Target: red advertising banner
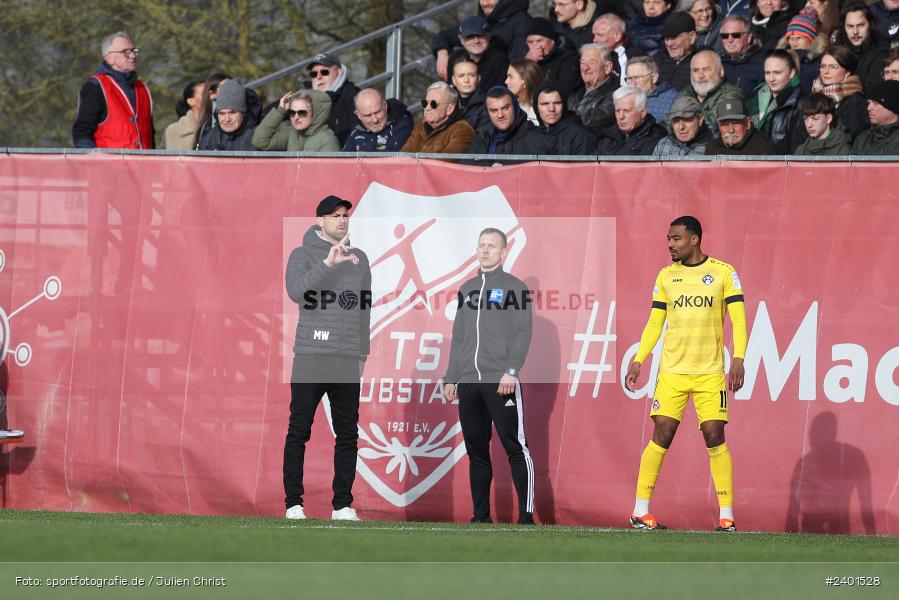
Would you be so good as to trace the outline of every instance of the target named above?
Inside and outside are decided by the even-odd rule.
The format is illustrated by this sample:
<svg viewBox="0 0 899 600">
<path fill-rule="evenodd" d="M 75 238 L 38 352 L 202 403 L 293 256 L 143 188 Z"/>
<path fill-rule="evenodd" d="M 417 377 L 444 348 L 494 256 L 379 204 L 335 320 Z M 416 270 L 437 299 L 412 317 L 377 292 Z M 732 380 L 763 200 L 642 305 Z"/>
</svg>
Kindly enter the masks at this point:
<svg viewBox="0 0 899 600">
<path fill-rule="evenodd" d="M 468 520 L 472 510 L 458 408 L 443 395 L 458 288 L 475 273 L 478 231 L 496 226 L 510 237 L 506 268 L 533 291 L 533 336 L 522 374 L 525 429 L 535 472 L 536 518 L 542 523 L 624 526 L 633 502 L 640 455 L 651 434 L 650 408 L 661 346 L 647 362 L 637 392 L 627 392 L 622 383 L 649 313 L 652 285 L 658 270 L 670 262 L 665 237 L 670 220 L 689 213 L 703 221 L 703 251 L 734 266 L 744 286 L 749 330 L 745 386 L 731 400 L 727 439 L 735 464 L 735 512 L 741 529 L 895 534 L 899 515 L 899 461 L 892 444 L 899 426 L 899 298 L 892 289 L 899 255 L 899 197 L 891 164 L 745 163 L 528 164 L 485 168 L 406 159 L 253 159 L 91 155 L 67 156 L 11 155 L 0 157 L 0 426 L 26 430 L 24 442 L 0 446 L 0 506 L 57 510 L 283 515 L 282 463 L 298 306 L 285 294 L 284 271 L 288 255 L 314 223 L 315 204 L 330 193 L 353 201 L 350 231 L 353 246 L 366 252 L 372 266 L 371 356 L 363 374 L 354 508 L 366 519 Z M 689 406 L 654 493 L 653 514 L 672 528 L 707 529 L 717 523 L 717 500 L 694 410 Z M 306 514 L 325 519 L 330 513 L 333 435 L 328 399 L 324 399 L 306 453 Z M 494 519 L 511 521 L 518 511 L 505 453 L 494 439 Z"/>
</svg>

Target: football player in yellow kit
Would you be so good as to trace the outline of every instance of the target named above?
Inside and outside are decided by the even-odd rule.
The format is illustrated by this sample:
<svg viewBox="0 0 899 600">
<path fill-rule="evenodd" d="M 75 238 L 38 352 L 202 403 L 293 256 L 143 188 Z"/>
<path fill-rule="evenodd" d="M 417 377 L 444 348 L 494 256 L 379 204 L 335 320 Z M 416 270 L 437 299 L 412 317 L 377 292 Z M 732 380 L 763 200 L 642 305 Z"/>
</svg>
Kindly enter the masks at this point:
<svg viewBox="0 0 899 600">
<path fill-rule="evenodd" d="M 733 513 L 733 464 L 725 439 L 724 427 L 728 420 L 728 392 L 734 393 L 742 387 L 744 378 L 743 360 L 747 342 L 746 319 L 742 286 L 736 271 L 728 264 L 705 255 L 701 250 L 702 228 L 696 217 L 682 216 L 671 223 L 667 237 L 672 264 L 661 269 L 654 285 L 651 315 L 642 335 L 639 348 L 626 376 L 625 386 L 632 391 L 641 372 L 641 365 L 655 346 L 667 321 L 661 361 L 650 416 L 654 422 L 653 436 L 642 454 L 638 478 L 635 505 L 629 525 L 636 529 L 663 529 L 649 510 L 650 499 L 664 460 L 691 394 L 710 459 L 710 468 L 719 501 L 720 515 L 716 531 L 736 531 Z M 723 328 L 725 309 L 732 322 L 734 351 L 730 371 L 725 382 Z"/>
</svg>

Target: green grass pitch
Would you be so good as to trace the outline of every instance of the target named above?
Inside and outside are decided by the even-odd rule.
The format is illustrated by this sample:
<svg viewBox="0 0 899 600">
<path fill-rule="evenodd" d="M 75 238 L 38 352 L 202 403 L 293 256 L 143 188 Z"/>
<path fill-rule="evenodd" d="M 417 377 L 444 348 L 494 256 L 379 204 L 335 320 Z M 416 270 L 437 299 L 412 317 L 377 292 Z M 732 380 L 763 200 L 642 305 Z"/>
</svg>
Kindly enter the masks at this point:
<svg viewBox="0 0 899 600">
<path fill-rule="evenodd" d="M 899 538 L 884 536 L 832 536 L 795 534 L 652 531 L 576 527 L 448 524 L 444 523 L 289 521 L 273 518 L 71 513 L 0 510 L 0 598 L 95 598 L 166 597 L 255 598 L 284 593 L 293 598 L 464 598 L 723 598 L 899 598 Z"/>
</svg>

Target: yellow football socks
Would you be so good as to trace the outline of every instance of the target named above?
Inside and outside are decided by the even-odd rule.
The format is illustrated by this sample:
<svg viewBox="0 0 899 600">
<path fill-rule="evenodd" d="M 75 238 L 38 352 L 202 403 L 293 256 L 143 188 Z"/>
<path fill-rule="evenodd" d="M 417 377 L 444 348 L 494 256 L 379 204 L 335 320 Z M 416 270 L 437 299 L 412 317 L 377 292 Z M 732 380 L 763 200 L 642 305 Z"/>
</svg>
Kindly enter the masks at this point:
<svg viewBox="0 0 899 600">
<path fill-rule="evenodd" d="M 733 506 L 733 466 L 732 459 L 726 444 L 721 445 L 713 448 L 708 448 L 710 459 L 710 469 L 717 493 L 719 506 L 723 508 Z"/>
<path fill-rule="evenodd" d="M 650 440 L 647 446 L 642 453 L 637 483 L 636 498 L 648 501 L 651 497 L 663 463 L 667 450 L 656 444 Z"/>
</svg>

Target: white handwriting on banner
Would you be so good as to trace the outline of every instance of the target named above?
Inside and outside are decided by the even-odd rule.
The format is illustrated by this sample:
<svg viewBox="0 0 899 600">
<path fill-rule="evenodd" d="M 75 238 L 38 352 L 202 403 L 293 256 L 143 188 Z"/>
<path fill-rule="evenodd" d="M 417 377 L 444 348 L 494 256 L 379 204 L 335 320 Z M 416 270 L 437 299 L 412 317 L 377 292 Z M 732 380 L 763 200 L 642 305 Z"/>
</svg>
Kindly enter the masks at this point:
<svg viewBox="0 0 899 600">
<path fill-rule="evenodd" d="M 790 377 L 798 370 L 798 400 L 810 401 L 817 399 L 818 327 L 818 301 L 813 301 L 784 350 L 780 352 L 766 303 L 762 300 L 759 304 L 749 337 L 745 359 L 745 385 L 733 396 L 737 400 L 747 400 L 752 397 L 758 377 L 764 366 L 770 400 L 777 401 Z M 859 404 L 866 399 L 869 368 L 868 352 L 863 346 L 853 343 L 837 343 L 830 348 L 830 361 L 847 361 L 848 364 L 834 364 L 824 375 L 822 389 L 825 397 L 833 403 L 843 403 L 851 400 Z M 874 384 L 879 397 L 890 405 L 899 406 L 899 385 L 895 384 L 894 375 L 899 364 L 899 345 L 883 353 L 874 370 Z M 632 399 L 651 397 L 654 391 L 664 332 L 652 353 L 651 369 L 645 386 L 631 393 L 621 386 L 625 394 Z M 623 382 L 629 365 L 639 346 L 636 342 L 624 353 L 620 368 L 620 381 Z M 730 357 L 725 348 L 725 369 L 729 369 Z"/>
</svg>

